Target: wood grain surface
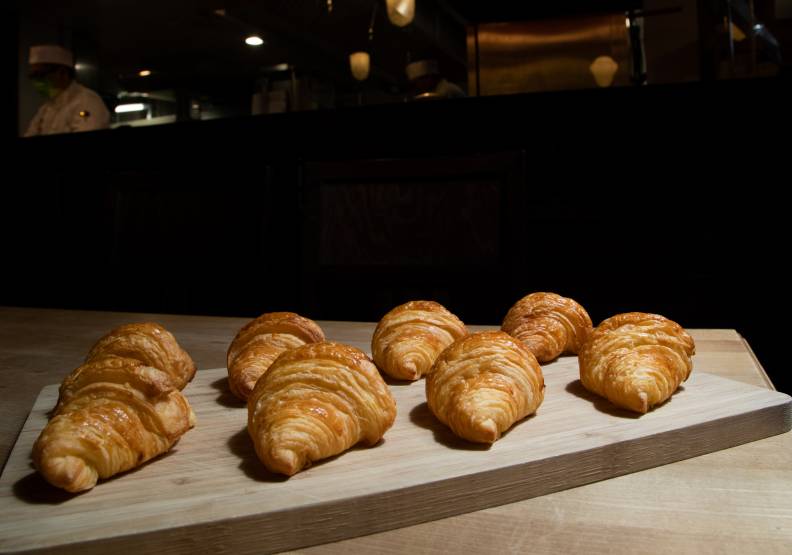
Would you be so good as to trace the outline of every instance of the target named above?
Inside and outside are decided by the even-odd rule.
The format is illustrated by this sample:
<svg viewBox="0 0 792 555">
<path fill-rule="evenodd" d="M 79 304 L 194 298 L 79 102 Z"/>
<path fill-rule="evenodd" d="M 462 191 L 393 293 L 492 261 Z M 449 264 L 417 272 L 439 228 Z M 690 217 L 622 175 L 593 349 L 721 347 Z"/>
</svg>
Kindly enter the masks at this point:
<svg viewBox="0 0 792 555">
<path fill-rule="evenodd" d="M 518 424 L 489 449 L 458 440 L 427 410 L 423 382 L 391 385 L 399 411 L 396 423 L 378 447 L 356 449 L 317 465 L 289 479 L 266 472 L 256 458 L 246 430 L 246 410 L 228 393 L 225 369 L 202 371 L 185 390 L 199 421 L 168 455 L 103 483 L 82 495 L 69 495 L 49 486 L 30 467 L 29 452 L 57 398 L 57 386 L 45 387 L 23 429 L 0 480 L 0 552 L 67 549 L 88 553 L 106 552 L 110 548 L 137 551 L 141 549 L 186 553 L 194 551 L 196 542 L 215 551 L 232 550 L 237 553 L 272 552 L 366 534 L 512 502 L 684 459 L 787 431 L 792 423 L 792 401 L 787 395 L 696 372 L 670 402 L 642 417 L 620 410 L 586 392 L 579 383 L 576 357 L 567 357 L 545 367 L 547 396 L 537 415 Z"/>
<path fill-rule="evenodd" d="M 357 552 L 397 553 L 440 553 L 463 552 L 498 553 L 564 553 L 579 551 L 596 554 L 633 553 L 637 550 L 647 553 L 790 553 L 792 544 L 792 432 L 713 453 L 513 503 L 364 536 L 301 549 L 301 553 L 316 555 Z M 0 307 L 0 460 L 4 463 L 43 385 L 57 383 L 81 361 L 90 345 L 104 332 L 120 324 L 136 321 L 159 321 L 174 333 L 202 369 L 223 366 L 226 346 L 248 318 L 237 318 Z M 696 330 L 689 330 L 697 343 L 694 372 L 707 372 L 755 386 L 773 389 L 769 380 L 744 339 L 733 330 Z M 320 322 L 329 338 L 367 349 L 375 324 L 359 322 Z M 494 326 L 470 326 L 477 332 Z"/>
</svg>

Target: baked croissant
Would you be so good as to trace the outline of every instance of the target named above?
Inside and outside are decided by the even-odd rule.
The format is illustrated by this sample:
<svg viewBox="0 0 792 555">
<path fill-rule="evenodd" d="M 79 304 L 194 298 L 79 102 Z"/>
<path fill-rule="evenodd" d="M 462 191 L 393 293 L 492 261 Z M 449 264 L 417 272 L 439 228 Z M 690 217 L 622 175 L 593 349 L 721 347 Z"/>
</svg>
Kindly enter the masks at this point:
<svg viewBox="0 0 792 555">
<path fill-rule="evenodd" d="M 590 317 L 583 307 L 574 300 L 552 293 L 539 292 L 530 294 L 521 299 L 510 308 L 502 324 L 501 330 L 520 340 L 536 357 L 540 363 L 550 362 L 562 354 L 576 354 L 589 335 L 593 327 Z"/>
<path fill-rule="evenodd" d="M 362 351 L 346 345 L 329 342 L 303 345 L 282 354 L 257 383 L 248 401 L 248 430 L 259 458 L 270 471 L 291 476 L 315 461 L 341 453 L 358 443 L 374 446 L 392 425 L 396 415 L 395 401 L 377 369 Z"/>
<path fill-rule="evenodd" d="M 175 387 L 181 390 L 191 381 L 196 371 L 196 367 L 190 356 L 179 345 L 173 335 L 157 323 L 134 323 L 120 326 L 114 329 L 96 342 L 87 356 L 86 361 L 108 355 L 113 355 L 135 359 L 148 366 L 156 368 L 166 373 L 171 379 Z"/>
<path fill-rule="evenodd" d="M 282 352 L 310 343 L 320 342 L 324 340 L 324 332 L 314 321 L 291 312 L 275 312 L 263 314 L 247 324 L 239 331 L 229 347 L 227 354 L 227 365 L 230 390 L 240 399 L 247 400 L 257 381 Z"/>
<path fill-rule="evenodd" d="M 455 340 L 466 335 L 467 331 L 462 321 L 440 304 L 432 301 L 411 301 L 396 307 L 390 311 L 380 320 L 372 338 L 372 349 L 373 359 L 378 368 L 393 378 L 411 380 L 416 380 L 428 372 L 438 355 Z"/>
<path fill-rule="evenodd" d="M 175 388 L 170 377 L 163 372 L 134 359 L 108 355 L 93 358 L 78 368 L 63 382 L 55 415 L 44 428 L 34 445 L 32 456 L 34 465 L 49 483 L 72 493 L 92 489 L 99 478 L 104 479 L 138 466 L 148 460 L 169 450 L 178 439 L 195 424 L 195 416 L 184 396 Z"/>
<path fill-rule="evenodd" d="M 472 334 L 455 342 L 440 354 L 426 379 L 426 396 L 430 410 L 459 437 L 473 442 L 484 443 L 493 443 L 516 422 L 535 412 L 544 399 L 544 381 L 542 371 L 534 355 L 519 342 L 504 332 L 495 331 Z"/>
<path fill-rule="evenodd" d="M 604 321 L 595 329 L 579 355 L 580 375 L 582 384 L 590 391 L 606 398 L 616 405 L 640 413 L 646 413 L 651 407 L 667 400 L 688 377 L 692 369 L 691 357 L 695 352 L 695 346 L 692 338 L 680 325 L 659 315 L 634 312 L 614 316 Z"/>
</svg>

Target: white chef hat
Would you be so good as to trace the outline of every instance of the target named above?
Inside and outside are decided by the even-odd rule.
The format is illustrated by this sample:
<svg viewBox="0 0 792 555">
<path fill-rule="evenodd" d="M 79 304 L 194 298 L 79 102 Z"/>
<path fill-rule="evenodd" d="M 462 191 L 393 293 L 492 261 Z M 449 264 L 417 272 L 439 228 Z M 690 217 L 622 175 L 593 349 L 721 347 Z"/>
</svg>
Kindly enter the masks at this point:
<svg viewBox="0 0 792 555">
<path fill-rule="evenodd" d="M 406 73 L 408 80 L 412 81 L 421 77 L 428 75 L 432 75 L 439 74 L 438 62 L 435 60 L 426 59 L 410 63 L 406 67 Z"/>
<path fill-rule="evenodd" d="M 55 64 L 70 67 L 74 67 L 74 57 L 71 51 L 63 47 L 56 45 L 39 45 L 30 47 L 29 64 Z"/>
</svg>

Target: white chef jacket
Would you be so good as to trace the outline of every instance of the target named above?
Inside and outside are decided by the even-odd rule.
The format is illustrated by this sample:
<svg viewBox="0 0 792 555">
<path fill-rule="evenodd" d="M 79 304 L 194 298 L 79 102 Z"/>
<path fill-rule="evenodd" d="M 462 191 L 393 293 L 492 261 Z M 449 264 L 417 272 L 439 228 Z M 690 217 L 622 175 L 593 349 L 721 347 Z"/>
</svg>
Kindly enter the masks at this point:
<svg viewBox="0 0 792 555">
<path fill-rule="evenodd" d="M 73 80 L 70 85 L 53 99 L 46 101 L 39 109 L 31 121 L 24 137 L 32 136 L 86 131 L 109 128 L 110 114 L 101 98 L 98 94 Z"/>
</svg>

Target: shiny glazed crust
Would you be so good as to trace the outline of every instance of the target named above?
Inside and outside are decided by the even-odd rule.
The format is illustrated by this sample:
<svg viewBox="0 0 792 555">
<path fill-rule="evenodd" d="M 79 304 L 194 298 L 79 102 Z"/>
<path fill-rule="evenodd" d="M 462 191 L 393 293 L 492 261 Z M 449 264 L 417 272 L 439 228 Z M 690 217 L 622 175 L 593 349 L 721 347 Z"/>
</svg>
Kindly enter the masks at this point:
<svg viewBox="0 0 792 555">
<path fill-rule="evenodd" d="M 493 443 L 516 422 L 535 412 L 544 399 L 544 383 L 542 371 L 535 357 L 519 342 L 504 332 L 494 331 L 472 334 L 455 342 L 440 354 L 426 380 L 426 394 L 430 410 L 459 437 L 473 442 Z"/>
<path fill-rule="evenodd" d="M 374 361 L 378 368 L 395 379 L 416 380 L 428 372 L 438 355 L 455 340 L 466 335 L 467 331 L 462 321 L 440 304 L 432 301 L 412 301 L 396 307 L 387 313 L 380 321 L 372 338 L 372 352 Z"/>
<path fill-rule="evenodd" d="M 645 413 L 654 406 L 667 400 L 689 376 L 692 369 L 691 357 L 695 352 L 695 346 L 692 338 L 680 325 L 660 315 L 635 312 L 615 315 L 604 321 L 595 329 L 579 355 L 581 383 L 590 391 L 606 398 L 616 405 L 640 413 Z"/>
<path fill-rule="evenodd" d="M 376 445 L 392 425 L 396 415 L 396 405 L 388 387 L 372 362 L 362 351 L 346 345 L 328 342 L 305 345 L 283 353 L 258 382 L 248 401 L 248 430 L 260 460 L 270 471 L 291 476 L 314 462 L 343 452 L 359 443 L 370 446 Z"/>
<path fill-rule="evenodd" d="M 97 341 L 91 349 L 86 359 L 87 362 L 94 358 L 112 355 L 134 359 L 165 372 L 171 379 L 175 387 L 181 390 L 192 380 L 196 370 L 196 366 L 187 352 L 181 348 L 172 334 L 159 324 L 150 322 L 128 324 L 117 327 Z"/>
<path fill-rule="evenodd" d="M 55 414 L 41 433 L 34 445 L 32 457 L 34 465 L 50 484 L 73 493 L 93 488 L 97 481 L 131 469 L 169 450 L 184 433 L 195 425 L 195 417 L 186 399 L 174 385 L 168 375 L 135 359 L 109 355 L 93 358 L 73 371 L 62 384 Z"/>
<path fill-rule="evenodd" d="M 584 308 L 574 300 L 552 293 L 537 292 L 526 296 L 513 305 L 507 314 L 502 324 L 502 330 L 520 340 L 536 357 L 540 363 L 550 362 L 563 354 L 576 354 L 592 330 L 592 322 Z"/>
<path fill-rule="evenodd" d="M 263 375 L 278 356 L 286 350 L 296 348 L 305 344 L 324 341 L 324 333 L 314 321 L 291 312 L 275 312 L 263 314 L 247 324 L 239 331 L 230 345 L 227 354 L 227 365 L 230 391 L 242 400 L 247 400 L 259 378 Z"/>
</svg>

